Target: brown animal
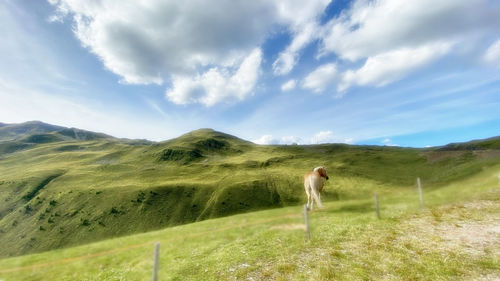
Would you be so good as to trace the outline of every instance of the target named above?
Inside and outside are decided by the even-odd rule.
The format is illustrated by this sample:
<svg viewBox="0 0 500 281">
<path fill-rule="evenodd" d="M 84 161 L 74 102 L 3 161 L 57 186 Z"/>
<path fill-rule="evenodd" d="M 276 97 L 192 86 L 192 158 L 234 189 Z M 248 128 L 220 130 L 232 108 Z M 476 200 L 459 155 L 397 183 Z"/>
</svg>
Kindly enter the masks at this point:
<svg viewBox="0 0 500 281">
<path fill-rule="evenodd" d="M 313 209 L 313 204 L 315 200 L 319 208 L 322 208 L 321 197 L 321 192 L 323 188 L 324 182 L 329 179 L 325 167 L 321 166 L 314 168 L 314 170 L 305 174 L 304 177 L 304 184 L 305 190 L 307 197 L 307 208 L 312 211 Z"/>
</svg>

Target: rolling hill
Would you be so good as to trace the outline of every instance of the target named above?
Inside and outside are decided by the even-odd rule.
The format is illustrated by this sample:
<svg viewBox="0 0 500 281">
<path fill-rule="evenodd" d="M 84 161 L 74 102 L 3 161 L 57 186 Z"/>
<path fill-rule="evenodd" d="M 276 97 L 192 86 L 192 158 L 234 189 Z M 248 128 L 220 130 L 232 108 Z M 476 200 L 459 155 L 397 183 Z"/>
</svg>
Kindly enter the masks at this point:
<svg viewBox="0 0 500 281">
<path fill-rule="evenodd" d="M 325 188 L 325 200 L 341 200 L 371 197 L 374 191 L 395 193 L 413 188 L 417 176 L 421 177 L 425 187 L 436 189 L 473 176 L 500 163 L 500 139 L 496 138 L 464 144 L 424 149 L 336 144 L 276 146 L 262 146 L 210 129 L 201 129 L 164 142 L 119 139 L 98 133 L 34 122 L 19 124 L 6 124 L 0 127 L 0 231 L 0 243 L 9 246 L 0 248 L 0 257 L 14 256 L 83 244 L 108 238 L 143 232 L 181 224 L 250 211 L 301 204 L 304 200 L 301 174 L 320 164 L 327 167 L 330 179 Z"/>
</svg>

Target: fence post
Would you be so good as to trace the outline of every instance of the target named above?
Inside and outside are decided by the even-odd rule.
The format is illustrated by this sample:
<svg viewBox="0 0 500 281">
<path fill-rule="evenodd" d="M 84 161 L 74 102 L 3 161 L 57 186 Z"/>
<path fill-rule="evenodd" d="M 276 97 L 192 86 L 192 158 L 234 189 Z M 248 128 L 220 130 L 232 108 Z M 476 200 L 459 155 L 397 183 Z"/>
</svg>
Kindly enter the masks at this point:
<svg viewBox="0 0 500 281">
<path fill-rule="evenodd" d="M 375 204 L 376 210 L 376 214 L 378 219 L 380 219 L 379 203 L 378 197 L 377 193 L 374 193 Z"/>
<path fill-rule="evenodd" d="M 160 244 L 158 241 L 155 245 L 154 260 L 153 275 L 152 279 L 153 281 L 157 281 L 158 279 L 158 268 L 159 258 Z"/>
<path fill-rule="evenodd" d="M 308 219 L 308 211 L 307 206 L 308 205 L 304 204 L 304 212 L 305 224 L 306 236 L 306 240 L 310 240 L 309 222 Z"/>
<path fill-rule="evenodd" d="M 420 199 L 420 206 L 423 207 L 424 207 L 424 199 L 422 189 L 420 177 L 417 177 L 417 182 L 418 188 Z"/>
</svg>

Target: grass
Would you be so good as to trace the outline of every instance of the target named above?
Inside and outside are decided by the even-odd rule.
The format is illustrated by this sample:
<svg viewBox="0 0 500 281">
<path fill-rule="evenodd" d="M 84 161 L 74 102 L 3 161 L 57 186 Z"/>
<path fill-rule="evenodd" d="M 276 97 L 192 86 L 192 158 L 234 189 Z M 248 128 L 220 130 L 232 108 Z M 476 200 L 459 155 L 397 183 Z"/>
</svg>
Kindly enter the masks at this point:
<svg viewBox="0 0 500 281">
<path fill-rule="evenodd" d="M 114 139 L 101 134 L 70 129 L 34 135 L 25 135 L 14 140 L 0 141 L 0 243 L 8 247 L 0 247 L 0 257 L 10 257 L 80 245 L 126 235 L 140 233 L 203 220 L 266 209 L 300 205 L 304 199 L 301 174 L 319 165 L 326 165 L 330 178 L 324 196 L 326 200 L 335 201 L 362 200 L 341 206 L 343 212 L 362 213 L 371 208 L 372 194 L 377 191 L 382 201 L 403 194 L 412 194 L 417 176 L 421 177 L 425 188 L 435 189 L 436 197 L 443 188 L 466 180 L 500 163 L 500 156 L 497 150 L 468 151 L 436 149 L 422 149 L 332 144 L 308 146 L 259 146 L 225 134 L 206 129 L 194 131 L 171 141 L 158 143 Z M 494 148 L 499 139 L 489 139 L 486 147 Z M 10 139 L 14 136 L 2 130 Z M 473 144 L 482 148 L 481 141 Z M 389 202 L 399 207 L 399 202 Z M 401 212 L 407 211 L 402 204 Z"/>
<path fill-rule="evenodd" d="M 465 280 L 478 279 L 493 280 L 500 277 L 500 243 L 498 236 L 500 205 L 500 188 L 497 176 L 500 166 L 495 165 L 467 179 L 437 186 L 424 186 L 426 208 L 419 208 L 418 194 L 415 189 L 379 193 L 382 219 L 376 219 L 372 198 L 335 201 L 326 202 L 324 209 L 310 213 L 312 239 L 307 242 L 300 226 L 303 222 L 302 205 L 255 212 L 208 220 L 146 233 L 112 239 L 81 246 L 0 260 L 0 280 L 145 280 L 151 278 L 153 248 L 157 241 L 161 243 L 159 280 Z M 464 241 L 461 236 L 470 237 Z"/>
</svg>

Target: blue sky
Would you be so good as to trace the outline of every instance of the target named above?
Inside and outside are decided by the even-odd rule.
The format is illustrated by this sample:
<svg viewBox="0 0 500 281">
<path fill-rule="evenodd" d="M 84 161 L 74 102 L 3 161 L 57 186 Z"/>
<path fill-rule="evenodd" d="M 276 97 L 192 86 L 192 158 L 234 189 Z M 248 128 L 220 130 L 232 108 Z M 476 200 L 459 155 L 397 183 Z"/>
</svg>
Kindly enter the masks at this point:
<svg viewBox="0 0 500 281">
<path fill-rule="evenodd" d="M 198 128 L 211 128 L 262 144 L 317 143 L 334 142 L 423 147 L 490 137 L 500 134 L 500 2 L 491 0 L 401 1 L 397 0 L 315 1 L 162 1 L 158 0 L 136 1 L 117 0 L 103 1 L 53 0 L 46 1 L 8 0 L 0 2 L 0 108 L 0 122 L 17 123 L 32 120 L 102 132 L 119 137 L 148 139 L 158 141 L 169 139 Z"/>
</svg>

